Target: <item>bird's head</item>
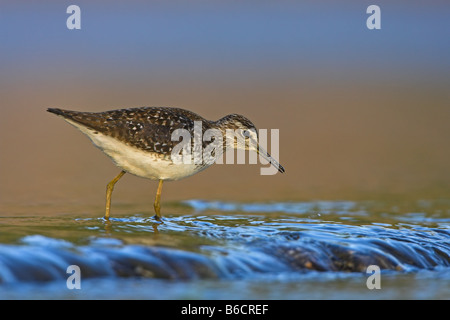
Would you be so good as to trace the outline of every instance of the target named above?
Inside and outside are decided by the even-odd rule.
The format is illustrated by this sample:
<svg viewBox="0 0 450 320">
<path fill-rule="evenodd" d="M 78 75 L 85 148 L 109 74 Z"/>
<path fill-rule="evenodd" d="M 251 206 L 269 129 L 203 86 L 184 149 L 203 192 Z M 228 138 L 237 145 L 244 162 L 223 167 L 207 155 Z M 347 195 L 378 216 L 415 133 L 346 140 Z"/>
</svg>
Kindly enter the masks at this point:
<svg viewBox="0 0 450 320">
<path fill-rule="evenodd" d="M 259 144 L 258 132 L 254 124 L 247 118 L 241 115 L 235 114 L 230 114 L 217 121 L 216 123 L 224 134 L 226 138 L 224 141 L 228 147 L 230 145 L 236 149 L 249 150 L 254 151 L 265 159 L 282 173 L 285 172 L 284 168 L 265 150 Z"/>
</svg>

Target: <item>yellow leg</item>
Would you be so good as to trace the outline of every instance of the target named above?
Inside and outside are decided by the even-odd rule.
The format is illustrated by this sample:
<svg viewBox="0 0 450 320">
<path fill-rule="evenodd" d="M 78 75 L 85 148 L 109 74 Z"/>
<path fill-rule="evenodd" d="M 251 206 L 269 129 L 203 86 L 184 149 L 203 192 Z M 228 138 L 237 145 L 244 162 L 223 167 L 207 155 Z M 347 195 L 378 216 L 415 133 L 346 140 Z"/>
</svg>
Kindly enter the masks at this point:
<svg viewBox="0 0 450 320">
<path fill-rule="evenodd" d="M 160 208 L 160 202 L 161 194 L 162 190 L 163 180 L 159 180 L 159 184 L 158 187 L 154 204 L 154 209 L 156 214 L 154 218 L 157 220 L 161 221 L 162 215 L 161 217 Z"/>
<path fill-rule="evenodd" d="M 106 201 L 106 212 L 104 218 L 107 220 L 109 220 L 110 211 L 111 203 L 111 197 L 114 187 L 114 186 L 121 177 L 126 173 L 125 171 L 121 171 L 114 179 L 107 184 Z"/>
</svg>

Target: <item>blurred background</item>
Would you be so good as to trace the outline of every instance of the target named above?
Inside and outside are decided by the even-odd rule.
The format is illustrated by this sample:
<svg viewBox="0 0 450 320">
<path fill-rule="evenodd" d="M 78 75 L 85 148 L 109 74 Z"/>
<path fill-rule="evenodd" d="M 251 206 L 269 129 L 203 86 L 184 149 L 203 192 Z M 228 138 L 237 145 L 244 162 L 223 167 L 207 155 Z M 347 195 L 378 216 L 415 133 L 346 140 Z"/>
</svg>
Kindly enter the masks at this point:
<svg viewBox="0 0 450 320">
<path fill-rule="evenodd" d="M 371 1 L 132 1 L 0 1 L 0 204 L 4 206 L 66 203 L 104 205 L 105 186 L 120 170 L 82 134 L 59 118 L 45 111 L 48 106 L 83 111 L 101 111 L 120 108 L 146 106 L 175 106 L 191 110 L 213 121 L 231 112 L 245 115 L 259 128 L 280 130 L 280 163 L 287 169 L 284 175 L 261 176 L 259 165 L 217 165 L 188 179 L 164 184 L 163 202 L 196 199 L 244 201 L 278 201 L 322 199 L 373 199 L 395 197 L 422 199 L 448 197 L 450 189 L 450 27 L 450 4 L 446 1 L 421 2 Z M 116 187 L 113 201 L 140 202 L 145 206 L 152 204 L 157 184 L 127 174 Z M 368 30 L 366 7 L 376 3 L 381 9 L 381 30 Z M 81 30 L 68 30 L 66 8 L 74 3 L 81 8 Z"/>
</svg>

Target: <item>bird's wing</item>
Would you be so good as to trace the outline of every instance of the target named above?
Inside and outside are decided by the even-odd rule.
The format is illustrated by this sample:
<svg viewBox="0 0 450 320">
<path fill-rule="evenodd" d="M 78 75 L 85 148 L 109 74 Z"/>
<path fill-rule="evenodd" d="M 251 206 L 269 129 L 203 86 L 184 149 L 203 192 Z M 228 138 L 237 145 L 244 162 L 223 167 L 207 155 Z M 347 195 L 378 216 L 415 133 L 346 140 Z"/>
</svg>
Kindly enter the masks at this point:
<svg viewBox="0 0 450 320">
<path fill-rule="evenodd" d="M 177 129 L 185 129 L 192 133 L 194 126 L 194 120 L 205 120 L 197 115 L 186 110 L 174 108 L 142 107 L 144 108 L 136 108 L 122 109 L 103 112 L 82 112 L 65 110 L 53 108 L 49 108 L 48 111 L 61 116 L 66 119 L 76 122 L 90 129 L 117 139 L 123 142 L 142 150 L 165 154 L 170 153 L 179 140 L 172 141 L 172 133 Z"/>
</svg>

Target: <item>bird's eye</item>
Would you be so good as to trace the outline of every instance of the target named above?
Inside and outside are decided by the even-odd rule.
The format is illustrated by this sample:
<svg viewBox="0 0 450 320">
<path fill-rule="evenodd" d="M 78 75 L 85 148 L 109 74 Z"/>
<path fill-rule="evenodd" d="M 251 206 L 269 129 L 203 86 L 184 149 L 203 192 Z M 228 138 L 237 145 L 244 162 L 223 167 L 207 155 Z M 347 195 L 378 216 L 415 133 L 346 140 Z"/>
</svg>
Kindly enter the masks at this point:
<svg viewBox="0 0 450 320">
<path fill-rule="evenodd" d="M 250 134 L 249 130 L 243 130 L 243 136 L 249 137 L 250 135 Z"/>
</svg>

